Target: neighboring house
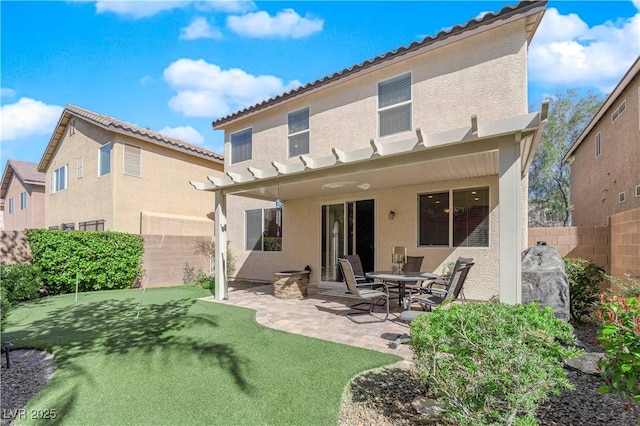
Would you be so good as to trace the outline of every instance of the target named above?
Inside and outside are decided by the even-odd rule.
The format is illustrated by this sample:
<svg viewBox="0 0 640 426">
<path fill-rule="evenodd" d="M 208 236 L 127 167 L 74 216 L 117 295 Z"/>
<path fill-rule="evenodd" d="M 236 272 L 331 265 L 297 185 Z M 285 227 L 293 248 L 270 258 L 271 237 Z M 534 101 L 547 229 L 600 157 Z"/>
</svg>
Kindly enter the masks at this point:
<svg viewBox="0 0 640 426">
<path fill-rule="evenodd" d="M 194 193 L 188 183 L 188 179 L 194 176 L 221 175 L 223 167 L 223 157 L 206 149 L 130 124 L 74 106 L 68 105 L 63 111 L 38 167 L 39 171 L 46 173 L 46 212 L 44 226 L 52 229 L 107 230 L 145 234 L 184 235 L 213 235 L 213 205 L 210 198 L 203 194 Z"/>
<path fill-rule="evenodd" d="M 45 174 L 38 172 L 37 164 L 28 162 L 9 159 L 3 173 L 0 196 L 4 203 L 4 230 L 22 230 L 36 228 L 43 228 L 45 223 Z"/>
<path fill-rule="evenodd" d="M 541 113 L 529 113 L 527 94 L 527 49 L 546 8 L 546 2 L 523 2 L 476 19 L 376 57 L 215 121 L 212 126 L 225 132 L 225 178 L 192 183 L 196 189 L 216 193 L 216 247 L 225 247 L 227 239 L 236 261 L 236 278 L 272 280 L 274 272 L 311 266 L 310 282 L 320 287 L 342 287 L 336 259 L 345 254 L 359 253 L 366 270 L 389 270 L 392 266 L 392 246 L 405 246 L 409 255 L 424 256 L 422 271 L 442 272 L 442 267 L 459 256 L 473 257 L 476 262 L 465 292 L 468 298 L 486 299 L 499 294 L 501 300 L 514 303 L 521 300 L 520 252 L 526 247 L 528 169 L 545 124 L 548 104 L 544 103 Z M 215 297 L 224 298 L 227 284 L 225 274 L 216 274 Z M 224 252 L 217 252 L 216 271 L 224 270 Z"/>
<path fill-rule="evenodd" d="M 573 225 L 578 226 L 608 225 L 610 215 L 640 207 L 640 56 L 634 63 L 608 97 L 565 156 L 564 160 L 570 164 L 571 172 L 570 190 Z"/>
</svg>

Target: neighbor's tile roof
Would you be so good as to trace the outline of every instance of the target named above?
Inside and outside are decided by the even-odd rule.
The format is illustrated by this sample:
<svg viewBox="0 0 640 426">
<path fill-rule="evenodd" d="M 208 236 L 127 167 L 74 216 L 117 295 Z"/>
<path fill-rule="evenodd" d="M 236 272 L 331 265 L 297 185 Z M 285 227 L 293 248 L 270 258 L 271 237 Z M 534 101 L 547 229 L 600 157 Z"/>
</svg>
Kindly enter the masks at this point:
<svg viewBox="0 0 640 426">
<path fill-rule="evenodd" d="M 478 19 L 474 18 L 464 24 L 455 26 L 449 29 L 443 30 L 434 36 L 428 36 L 420 41 L 415 41 L 407 46 L 403 46 L 358 64 L 294 89 L 231 114 L 213 121 L 212 125 L 214 129 L 226 123 L 259 110 L 300 95 L 314 89 L 376 65 L 420 48 L 476 28 L 514 15 L 523 13 L 533 8 L 546 7 L 547 0 L 538 0 L 532 1 L 526 0 L 512 6 L 505 6 L 498 13 L 489 12 L 484 14 Z"/>
<path fill-rule="evenodd" d="M 45 174 L 38 171 L 38 164 L 13 159 L 9 159 L 5 167 L 2 177 L 2 181 L 0 191 L 0 198 L 4 198 L 10 181 L 13 174 L 16 174 L 24 183 L 34 185 L 45 185 Z"/>
<path fill-rule="evenodd" d="M 180 139 L 171 137 L 117 119 L 107 115 L 99 114 L 70 104 L 65 107 L 62 113 L 58 123 L 39 165 L 37 170 L 46 170 L 48 163 L 52 157 L 63 133 L 72 116 L 78 117 L 107 130 L 126 135 L 170 148 L 182 152 L 222 164 L 224 163 L 224 156 L 215 152 L 188 143 Z"/>
</svg>

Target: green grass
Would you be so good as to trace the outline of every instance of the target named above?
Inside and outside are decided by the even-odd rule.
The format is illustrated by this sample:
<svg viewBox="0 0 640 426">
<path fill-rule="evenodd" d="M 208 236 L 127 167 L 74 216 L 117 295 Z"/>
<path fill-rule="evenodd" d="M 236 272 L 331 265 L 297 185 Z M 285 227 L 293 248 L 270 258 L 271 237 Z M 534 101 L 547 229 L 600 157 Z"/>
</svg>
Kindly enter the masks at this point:
<svg viewBox="0 0 640 426">
<path fill-rule="evenodd" d="M 197 300 L 210 292 L 194 287 L 147 289 L 138 319 L 136 313 L 142 292 L 138 290 L 121 290 L 81 293 L 76 303 L 74 295 L 55 296 L 19 305 L 10 315 L 8 328 L 2 337 L 18 346 L 44 349 L 54 354 L 57 364 L 56 373 L 45 389 L 29 402 L 28 410 L 56 410 L 57 420 L 41 420 L 42 424 L 112 425 L 117 424 L 156 425 L 175 424 L 258 425 L 336 425 L 341 395 L 348 381 L 359 372 L 398 361 L 399 357 L 269 329 L 255 323 L 255 311 Z M 31 424 L 32 420 L 18 424 Z"/>
</svg>

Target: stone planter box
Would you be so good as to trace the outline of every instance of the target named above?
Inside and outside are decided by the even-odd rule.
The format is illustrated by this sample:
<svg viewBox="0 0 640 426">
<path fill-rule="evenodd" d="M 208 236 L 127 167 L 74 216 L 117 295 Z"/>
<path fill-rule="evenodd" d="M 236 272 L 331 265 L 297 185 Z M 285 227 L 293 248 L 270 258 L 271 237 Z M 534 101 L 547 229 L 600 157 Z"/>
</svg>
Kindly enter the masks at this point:
<svg viewBox="0 0 640 426">
<path fill-rule="evenodd" d="M 298 270 L 296 271 L 286 271 L 276 272 L 274 275 L 274 297 L 281 299 L 301 299 L 307 296 L 307 291 L 310 271 L 304 270 Z"/>
</svg>

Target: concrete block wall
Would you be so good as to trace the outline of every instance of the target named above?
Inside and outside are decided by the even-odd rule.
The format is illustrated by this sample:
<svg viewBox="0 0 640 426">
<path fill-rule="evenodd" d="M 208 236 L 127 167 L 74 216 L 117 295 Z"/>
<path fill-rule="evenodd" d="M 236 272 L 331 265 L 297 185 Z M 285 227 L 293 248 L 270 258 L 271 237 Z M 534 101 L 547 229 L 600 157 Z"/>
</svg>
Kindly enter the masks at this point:
<svg viewBox="0 0 640 426">
<path fill-rule="evenodd" d="M 611 271 L 612 275 L 619 277 L 629 274 L 636 277 L 640 277 L 640 208 L 623 212 L 610 216 L 611 232 Z"/>
<path fill-rule="evenodd" d="M 170 235 L 144 235 L 144 247 L 143 266 L 148 283 L 148 287 L 179 285 L 183 283 L 186 262 L 196 271 L 200 270 L 208 272 L 209 264 L 207 257 L 196 253 L 196 245 L 199 240 L 211 241 L 211 237 L 180 236 Z"/>
<path fill-rule="evenodd" d="M 24 231 L 4 231 L 0 231 L 0 264 L 6 264 L 29 263 L 31 260 L 31 252 Z"/>
<path fill-rule="evenodd" d="M 565 257 L 580 258 L 586 259 L 605 268 L 606 271 L 610 271 L 611 261 L 610 226 L 583 226 L 581 227 L 545 227 L 529 228 L 528 237 L 528 247 L 534 246 L 540 241 L 545 241 L 547 244 L 556 248 L 561 256 Z"/>
</svg>

